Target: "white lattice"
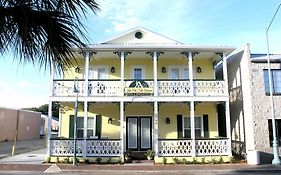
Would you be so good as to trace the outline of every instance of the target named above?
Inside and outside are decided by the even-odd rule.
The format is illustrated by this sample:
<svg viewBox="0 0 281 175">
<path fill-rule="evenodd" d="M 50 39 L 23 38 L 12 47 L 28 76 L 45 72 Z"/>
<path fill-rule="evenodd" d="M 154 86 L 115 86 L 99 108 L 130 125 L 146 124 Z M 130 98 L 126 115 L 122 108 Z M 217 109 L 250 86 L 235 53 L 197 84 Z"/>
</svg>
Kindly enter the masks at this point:
<svg viewBox="0 0 281 175">
<path fill-rule="evenodd" d="M 72 81 L 55 80 L 54 80 L 53 83 L 53 95 L 56 96 L 72 96 L 77 94 L 73 92 L 74 84 L 74 80 Z M 78 87 L 77 87 L 79 91 L 79 95 L 85 94 L 84 93 L 84 81 L 82 80 L 78 80 Z"/>
<path fill-rule="evenodd" d="M 74 152 L 74 141 L 72 140 L 50 140 L 51 155 L 54 156 L 72 156 Z M 76 143 L 76 155 L 78 156 L 82 156 L 83 152 L 84 144 L 83 140 L 77 140 Z"/>
<path fill-rule="evenodd" d="M 227 139 L 220 139 L 218 140 L 196 140 L 196 155 L 228 155 L 229 153 L 229 140 Z"/>
<path fill-rule="evenodd" d="M 87 140 L 87 156 L 117 156 L 121 155 L 121 141 L 119 140 Z"/>
<path fill-rule="evenodd" d="M 159 95 L 166 96 L 186 96 L 190 95 L 190 85 L 189 81 L 159 81 Z"/>
<path fill-rule="evenodd" d="M 195 81 L 195 95 L 198 96 L 212 96 L 225 95 L 225 82 L 223 81 Z"/>
<path fill-rule="evenodd" d="M 100 96 L 116 96 L 121 95 L 121 81 L 89 81 L 89 95 Z"/>
<path fill-rule="evenodd" d="M 159 140 L 158 142 L 158 146 L 159 156 L 191 156 L 192 154 L 192 140 Z"/>
</svg>

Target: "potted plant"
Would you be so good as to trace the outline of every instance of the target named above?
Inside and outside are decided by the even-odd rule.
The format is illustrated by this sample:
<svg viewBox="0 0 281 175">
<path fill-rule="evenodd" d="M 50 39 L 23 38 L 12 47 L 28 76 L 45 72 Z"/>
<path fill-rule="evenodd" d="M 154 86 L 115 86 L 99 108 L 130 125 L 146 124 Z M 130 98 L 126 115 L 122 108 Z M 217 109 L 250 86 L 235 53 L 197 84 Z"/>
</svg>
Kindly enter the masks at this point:
<svg viewBox="0 0 281 175">
<path fill-rule="evenodd" d="M 126 162 L 129 162 L 131 159 L 132 151 L 130 150 L 126 150 L 128 151 L 124 152 L 124 158 Z"/>
<path fill-rule="evenodd" d="M 145 156 L 146 156 L 148 160 L 152 160 L 154 156 L 154 152 L 150 149 L 149 148 L 145 154 Z"/>
</svg>

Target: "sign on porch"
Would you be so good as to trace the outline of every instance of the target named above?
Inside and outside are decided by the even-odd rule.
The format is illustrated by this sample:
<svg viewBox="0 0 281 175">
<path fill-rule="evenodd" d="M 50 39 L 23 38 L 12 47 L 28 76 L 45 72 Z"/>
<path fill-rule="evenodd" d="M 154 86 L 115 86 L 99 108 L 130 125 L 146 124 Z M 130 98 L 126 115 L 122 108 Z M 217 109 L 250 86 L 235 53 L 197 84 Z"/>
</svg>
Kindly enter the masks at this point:
<svg viewBox="0 0 281 175">
<path fill-rule="evenodd" d="M 140 80 L 135 80 L 137 81 L 132 81 L 129 86 L 125 88 L 125 93 L 128 95 L 149 95 L 153 94 L 153 88 L 151 87 L 149 87 L 148 83 L 144 82 L 146 81 Z"/>
</svg>

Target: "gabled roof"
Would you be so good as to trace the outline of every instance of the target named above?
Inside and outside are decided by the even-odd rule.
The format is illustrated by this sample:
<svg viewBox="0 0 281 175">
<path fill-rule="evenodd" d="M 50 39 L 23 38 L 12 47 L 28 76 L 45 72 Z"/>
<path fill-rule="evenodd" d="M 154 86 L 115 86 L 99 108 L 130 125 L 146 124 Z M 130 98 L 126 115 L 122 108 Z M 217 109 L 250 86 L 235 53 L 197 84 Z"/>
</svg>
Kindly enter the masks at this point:
<svg viewBox="0 0 281 175">
<path fill-rule="evenodd" d="M 151 31 L 146 29 L 142 27 L 136 27 L 112 38 L 100 43 L 101 44 L 145 44 L 166 44 L 177 45 L 181 45 L 182 43 L 175 40 L 162 35 Z"/>
</svg>

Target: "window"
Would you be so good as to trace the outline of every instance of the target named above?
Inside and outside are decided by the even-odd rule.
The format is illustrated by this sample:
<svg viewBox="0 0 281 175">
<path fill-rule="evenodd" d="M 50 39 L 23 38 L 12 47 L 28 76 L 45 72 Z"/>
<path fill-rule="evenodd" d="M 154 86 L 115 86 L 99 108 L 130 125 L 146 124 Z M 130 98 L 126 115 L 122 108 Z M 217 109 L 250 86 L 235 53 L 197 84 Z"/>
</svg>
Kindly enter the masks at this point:
<svg viewBox="0 0 281 175">
<path fill-rule="evenodd" d="M 134 79 L 137 80 L 141 80 L 142 78 L 142 69 L 140 68 L 134 68 Z"/>
<path fill-rule="evenodd" d="M 87 138 L 91 138 L 94 137 L 95 123 L 95 117 L 88 117 L 87 122 Z M 77 138 L 83 138 L 84 126 L 84 117 L 77 117 Z"/>
<path fill-rule="evenodd" d="M 198 138 L 203 137 L 203 126 L 202 117 L 195 117 L 195 137 Z M 191 138 L 191 132 L 190 117 L 183 117 L 183 137 L 186 138 Z"/>
<path fill-rule="evenodd" d="M 96 78 L 101 79 L 107 79 L 107 72 L 106 68 L 99 68 L 97 69 L 98 77 Z"/>
<path fill-rule="evenodd" d="M 276 94 L 281 94 L 281 70 L 276 69 L 272 69 L 274 70 L 271 70 L 271 74 L 273 87 L 273 93 Z M 264 78 L 265 90 L 266 94 L 269 94 L 270 92 L 269 83 L 268 74 L 268 70 L 264 70 Z"/>
<path fill-rule="evenodd" d="M 275 119 L 276 123 L 276 131 L 277 139 L 280 146 L 281 143 L 281 119 Z M 269 138 L 270 142 L 270 146 L 272 146 L 273 140 L 272 125 L 272 121 L 270 118 L 268 121 Z"/>
<path fill-rule="evenodd" d="M 169 74 L 169 78 L 175 80 L 181 79 L 188 80 L 189 78 L 189 69 L 184 66 L 179 65 L 175 66 L 177 65 L 172 65 L 171 67 L 170 65 Z"/>
</svg>

